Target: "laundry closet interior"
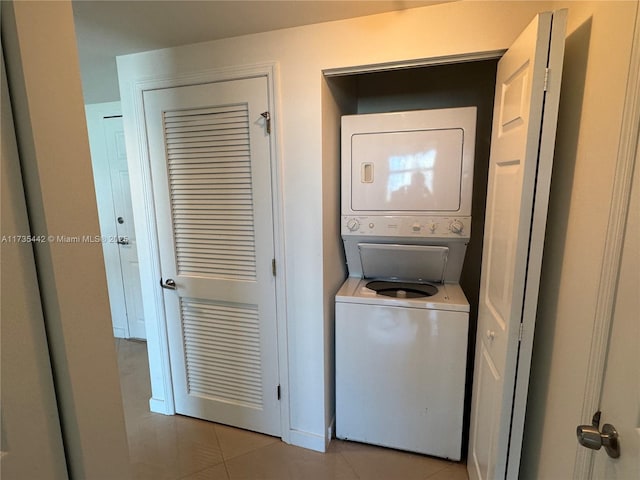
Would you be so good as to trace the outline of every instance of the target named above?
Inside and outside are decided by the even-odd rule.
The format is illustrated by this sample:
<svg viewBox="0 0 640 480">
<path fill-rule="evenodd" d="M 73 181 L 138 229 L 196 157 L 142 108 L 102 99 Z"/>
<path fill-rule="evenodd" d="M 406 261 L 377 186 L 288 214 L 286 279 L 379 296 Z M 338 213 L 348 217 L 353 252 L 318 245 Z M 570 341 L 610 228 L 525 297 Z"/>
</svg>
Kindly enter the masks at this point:
<svg viewBox="0 0 640 480">
<path fill-rule="evenodd" d="M 457 60 L 421 66 L 375 70 L 350 72 L 338 70 L 324 71 L 327 87 L 322 94 L 331 96 L 330 101 L 335 102 L 337 114 L 333 117 L 323 119 L 323 136 L 327 128 L 340 130 L 341 116 L 365 114 L 472 107 L 477 108 L 473 173 L 472 218 L 471 233 L 459 282 L 470 306 L 466 362 L 467 366 L 462 439 L 462 458 L 466 457 L 469 427 L 469 417 L 473 376 L 473 364 L 482 255 L 482 245 L 493 110 L 498 56 L 479 60 Z M 336 151 L 336 172 L 340 172 L 340 152 Z M 341 222 L 341 211 L 335 211 L 335 223 Z"/>
</svg>

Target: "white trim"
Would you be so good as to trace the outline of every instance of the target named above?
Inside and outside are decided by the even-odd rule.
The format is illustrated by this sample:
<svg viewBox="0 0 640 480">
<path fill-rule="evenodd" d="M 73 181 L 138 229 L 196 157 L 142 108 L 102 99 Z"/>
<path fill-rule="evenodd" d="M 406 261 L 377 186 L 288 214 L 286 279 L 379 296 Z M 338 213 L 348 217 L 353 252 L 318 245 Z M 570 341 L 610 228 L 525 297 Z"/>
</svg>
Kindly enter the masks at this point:
<svg viewBox="0 0 640 480">
<path fill-rule="evenodd" d="M 603 257 L 589 359 L 581 418 L 581 423 L 590 424 L 593 415 L 599 408 L 604 377 L 610 331 L 613 318 L 613 313 L 624 238 L 624 233 L 629 206 L 634 165 L 638 154 L 640 135 L 640 12 L 637 7 L 636 13 L 633 42 L 632 47 L 619 146 Z M 592 475 L 593 461 L 593 451 L 585 448 L 578 448 L 576 455 L 573 479 L 578 480 L 590 479 Z"/>
<path fill-rule="evenodd" d="M 139 247 L 143 296 L 146 300 L 144 306 L 150 358 L 155 358 L 160 368 L 150 367 L 152 380 L 152 396 L 150 404 L 151 411 L 167 414 L 175 414 L 164 301 L 161 289 L 157 287 L 161 274 L 154 201 L 152 188 L 150 162 L 147 146 L 148 139 L 144 125 L 144 92 L 150 90 L 266 76 L 269 95 L 269 107 L 272 117 L 272 140 L 270 148 L 272 163 L 272 182 L 275 258 L 279 266 L 276 281 L 276 294 L 278 349 L 278 368 L 281 390 L 280 418 L 282 441 L 291 442 L 290 437 L 287 316 L 286 311 L 286 283 L 285 272 L 283 202 L 281 185 L 282 167 L 280 148 L 279 92 L 277 86 L 279 82 L 278 64 L 274 62 L 245 66 L 219 68 L 184 74 L 162 74 L 143 76 L 128 73 L 126 67 L 120 75 L 123 98 L 131 101 L 131 118 L 127 119 L 130 131 L 135 131 L 135 139 L 127 139 L 127 150 L 134 149 L 135 155 L 128 156 L 132 178 L 135 172 L 138 182 L 134 188 L 137 203 L 143 205 L 143 216 L 135 215 L 136 234 Z"/>
<path fill-rule="evenodd" d="M 113 334 L 115 338 L 120 338 L 125 339 L 129 338 L 127 335 L 127 330 L 126 332 L 125 328 L 119 327 L 114 327 L 113 330 Z"/>
<path fill-rule="evenodd" d="M 298 430 L 290 429 L 288 432 L 291 444 L 319 452 L 323 453 L 326 452 L 326 441 L 325 436 Z"/>
<path fill-rule="evenodd" d="M 169 407 L 164 400 L 159 399 L 155 398 L 150 398 L 149 403 L 150 411 L 152 412 L 159 413 L 167 415 L 172 415 L 176 413 L 173 407 L 173 402 Z"/>
<path fill-rule="evenodd" d="M 334 414 L 329 424 L 329 426 L 327 430 L 327 436 L 325 442 L 325 450 L 329 448 L 328 447 L 330 443 L 334 437 L 335 431 L 336 416 Z"/>
<path fill-rule="evenodd" d="M 331 68 L 322 70 L 325 77 L 333 77 L 375 72 L 405 69 L 440 65 L 497 59 L 501 58 L 507 49 L 499 50 L 479 52 L 475 52 L 419 59 L 398 61 L 376 64 L 370 64 L 358 66 Z"/>
<path fill-rule="evenodd" d="M 284 177 L 281 149 L 281 140 L 282 124 L 278 112 L 282 111 L 280 101 L 281 97 L 280 88 L 280 72 L 278 63 L 273 63 L 262 67 L 268 70 L 267 75 L 267 86 L 269 94 L 269 107 L 271 114 L 272 128 L 271 141 L 272 177 L 273 225 L 275 255 L 277 268 L 276 283 L 276 312 L 279 374 L 281 391 L 280 405 L 281 425 L 281 437 L 284 442 L 290 443 L 290 407 L 289 384 L 288 331 L 286 295 L 286 266 L 284 220 L 284 208 L 283 187 L 281 181 Z"/>
<path fill-rule="evenodd" d="M 146 134 L 144 127 L 144 116 L 143 93 L 145 89 L 145 82 L 132 79 L 129 84 L 129 92 L 121 92 L 123 98 L 129 98 L 132 103 L 131 115 L 125 114 L 126 103 L 123 101 L 123 108 L 126 136 L 128 124 L 135 132 L 135 140 L 131 146 L 132 139 L 127 138 L 127 154 L 132 190 L 132 201 L 134 205 L 143 205 L 142 211 L 134 207 L 134 220 L 138 250 L 142 293 L 150 371 L 152 397 L 149 402 L 150 411 L 170 415 L 175 414 L 164 306 L 161 290 L 155 287 L 160 278 L 159 250 L 157 239 L 154 202 L 151 184 L 151 176 Z"/>
</svg>

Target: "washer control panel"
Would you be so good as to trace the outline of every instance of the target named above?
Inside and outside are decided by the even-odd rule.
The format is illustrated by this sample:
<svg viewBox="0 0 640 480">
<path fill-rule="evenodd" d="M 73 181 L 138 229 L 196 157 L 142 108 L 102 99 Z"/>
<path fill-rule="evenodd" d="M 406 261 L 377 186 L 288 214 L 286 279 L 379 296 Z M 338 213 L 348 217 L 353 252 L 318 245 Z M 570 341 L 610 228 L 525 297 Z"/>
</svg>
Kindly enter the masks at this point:
<svg viewBox="0 0 640 480">
<path fill-rule="evenodd" d="M 470 231 L 471 217 L 434 217 L 418 216 L 402 217 L 380 216 L 342 216 L 341 232 L 342 236 L 355 236 L 414 237 L 427 238 L 431 237 L 448 238 L 470 238 Z"/>
</svg>

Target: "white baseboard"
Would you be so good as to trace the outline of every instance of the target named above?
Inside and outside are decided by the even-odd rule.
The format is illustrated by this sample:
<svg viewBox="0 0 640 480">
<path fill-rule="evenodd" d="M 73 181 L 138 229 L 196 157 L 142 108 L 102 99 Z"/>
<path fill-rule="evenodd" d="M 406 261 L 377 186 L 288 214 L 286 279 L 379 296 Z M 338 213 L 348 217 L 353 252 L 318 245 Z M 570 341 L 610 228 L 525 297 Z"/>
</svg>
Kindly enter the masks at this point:
<svg viewBox="0 0 640 480">
<path fill-rule="evenodd" d="M 126 332 L 125 328 L 121 327 L 113 327 L 113 333 L 115 338 L 126 338 Z"/>
<path fill-rule="evenodd" d="M 158 413 L 166 415 L 174 415 L 175 412 L 167 410 L 167 405 L 165 401 L 157 399 L 150 398 L 149 403 L 150 411 L 154 413 Z"/>
<path fill-rule="evenodd" d="M 330 443 L 335 436 L 335 425 L 336 419 L 335 415 L 334 415 L 327 430 L 327 436 L 325 440 L 325 449 L 328 449 Z"/>
<path fill-rule="evenodd" d="M 289 438 L 290 444 L 304 448 L 305 448 L 323 453 L 326 452 L 326 448 L 328 443 L 324 436 L 302 431 L 289 429 Z"/>
</svg>

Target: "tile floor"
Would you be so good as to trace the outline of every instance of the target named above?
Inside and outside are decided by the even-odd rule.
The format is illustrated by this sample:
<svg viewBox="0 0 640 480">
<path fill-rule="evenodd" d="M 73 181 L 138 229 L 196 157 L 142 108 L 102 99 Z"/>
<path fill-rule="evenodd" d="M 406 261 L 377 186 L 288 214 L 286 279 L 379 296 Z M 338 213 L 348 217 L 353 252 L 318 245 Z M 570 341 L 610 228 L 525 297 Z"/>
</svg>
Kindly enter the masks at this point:
<svg viewBox="0 0 640 480">
<path fill-rule="evenodd" d="M 166 416 L 148 412 L 148 400 L 150 396 L 148 365 L 145 342 L 116 339 L 119 366 L 132 469 L 136 480 L 234 480 L 238 479 L 301 480 L 361 479 L 366 480 L 468 480 L 465 465 L 414 454 L 350 442 L 332 440 L 329 451 L 324 454 L 289 445 L 276 438 L 178 415 Z"/>
</svg>

